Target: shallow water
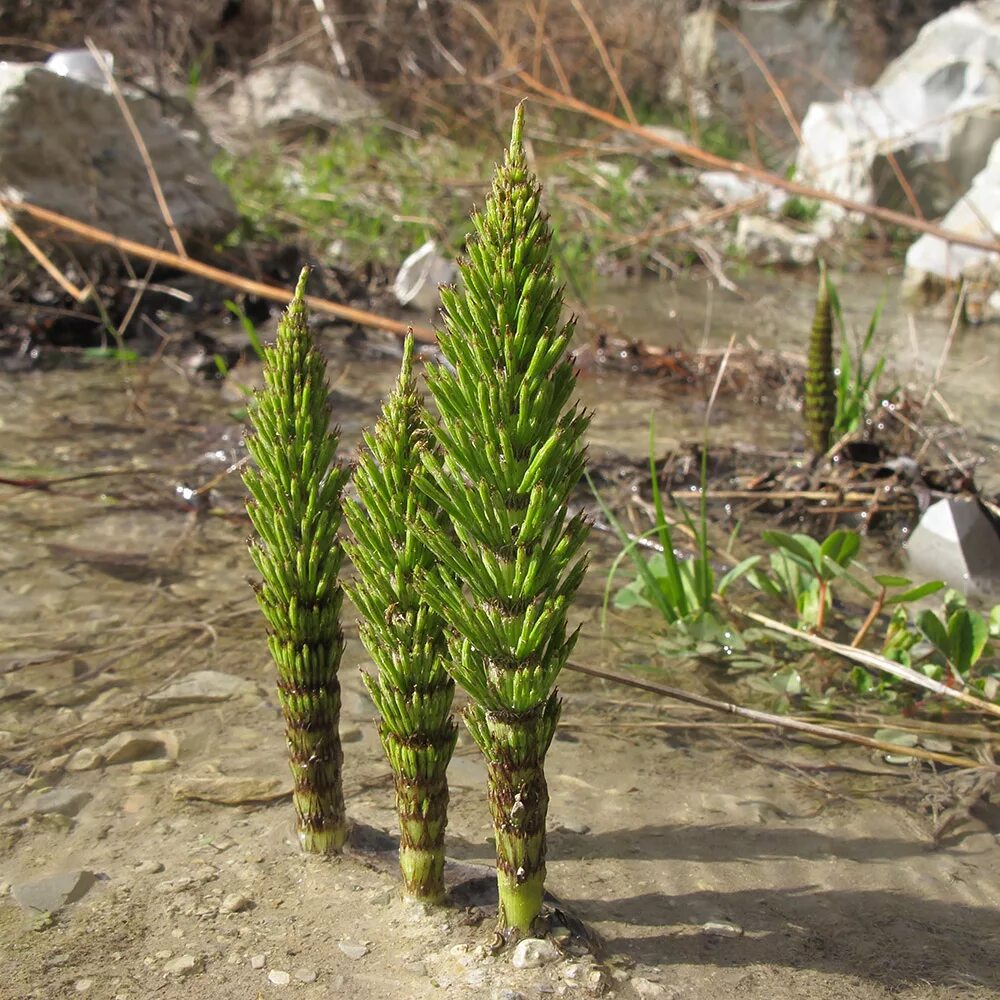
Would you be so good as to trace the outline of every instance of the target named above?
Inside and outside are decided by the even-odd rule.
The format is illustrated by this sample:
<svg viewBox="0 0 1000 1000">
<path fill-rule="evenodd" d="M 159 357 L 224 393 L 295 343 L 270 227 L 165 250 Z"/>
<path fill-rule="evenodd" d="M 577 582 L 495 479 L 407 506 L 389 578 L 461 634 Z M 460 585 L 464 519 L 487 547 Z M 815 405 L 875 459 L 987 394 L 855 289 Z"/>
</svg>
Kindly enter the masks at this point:
<svg viewBox="0 0 1000 1000">
<path fill-rule="evenodd" d="M 395 901 L 392 857 L 316 865 L 293 849 L 288 799 L 230 807 L 183 798 L 184 784 L 230 777 L 287 789 L 280 722 L 262 622 L 247 584 L 250 568 L 237 462 L 242 456 L 238 398 L 162 362 L 150 370 L 106 365 L 0 377 L 1 476 L 11 478 L 91 476 L 39 491 L 0 486 L 0 754 L 11 765 L 0 770 L 0 879 L 15 882 L 77 867 L 101 873 L 99 884 L 41 934 L 8 896 L 0 896 L 0 954 L 18 955 L 2 975 L 13 996 L 72 997 L 95 981 L 93 994 L 234 1000 L 265 991 L 268 967 L 316 970 L 316 983 L 295 986 L 305 1000 L 345 994 L 372 1000 L 468 997 L 474 974 L 536 994 L 565 988 L 569 966 L 519 973 L 505 959 L 469 961 L 490 933 L 451 916 L 415 916 Z M 997 845 L 990 819 L 970 818 L 958 838 L 936 855 L 926 850 L 929 823 L 915 809 L 909 774 L 855 749 L 829 751 L 708 720 L 635 692 L 567 673 L 562 730 L 549 755 L 550 812 L 549 885 L 569 910 L 587 921 L 645 984 L 621 986 L 622 995 L 793 1000 L 806 995 L 941 1000 L 950 996 L 956 966 L 983 998 L 1000 985 L 995 969 Z M 641 459 L 646 453 L 649 412 L 657 411 L 660 445 L 699 438 L 705 399 L 700 390 L 665 394 L 652 382 L 608 375 L 584 378 L 580 394 L 596 411 L 591 448 Z M 640 612 L 612 616 L 609 631 L 600 629 L 601 568 L 616 546 L 595 533 L 596 559 L 575 612 L 584 625 L 575 656 L 591 665 L 623 670 L 643 661 L 688 689 L 711 691 L 718 678 L 703 666 L 656 655 L 654 621 Z M 343 673 L 346 789 L 354 821 L 394 831 L 391 788 L 358 667 L 368 662 L 350 627 Z M 396 362 L 364 359 L 336 339 L 329 341 L 334 410 L 350 451 L 396 375 Z M 464 735 L 450 772 L 449 856 L 465 862 L 491 862 L 482 759 Z M 66 771 L 66 754 L 96 748 L 121 729 L 167 728 L 179 752 L 163 771 L 132 771 L 128 764 Z M 218 670 L 250 682 L 238 699 L 163 709 L 153 699 L 171 681 L 198 670 Z M 737 400 L 724 400 L 713 416 L 713 435 L 788 447 L 797 432 Z M 25 795 L 49 786 L 92 796 L 74 819 L 25 817 Z M 213 509 L 198 517 L 178 492 L 212 483 Z M 170 978 L 166 963 L 179 953 L 195 956 L 194 980 Z M 253 905 L 239 916 L 219 911 L 222 897 L 235 890 Z M 368 941 L 369 956 L 347 962 L 339 941 Z M 646 289 L 645 310 L 669 306 L 667 288 Z M 142 874 L 151 860 L 164 866 L 163 875 Z M 268 956 L 263 971 L 250 963 L 257 953 Z"/>
<path fill-rule="evenodd" d="M 897 384 L 913 387 L 915 399 L 921 400 L 941 364 L 937 387 L 945 408 L 968 432 L 983 461 L 976 480 L 986 493 L 1000 492 L 1000 327 L 995 323 L 958 329 L 947 347 L 950 318 L 930 311 L 910 312 L 899 296 L 899 278 L 865 274 L 833 274 L 849 329 L 860 340 L 879 302 L 885 301 L 868 366 L 882 354 L 888 359 L 884 388 Z M 602 287 L 593 298 L 598 308 L 608 311 L 623 335 L 658 345 L 694 349 L 702 346 L 723 347 L 734 337 L 736 342 L 805 355 L 817 285 L 813 274 L 753 272 L 735 280 L 741 294 L 720 290 L 710 278 L 682 277 L 672 281 Z M 755 435 L 764 426 L 774 447 L 801 447 L 799 421 L 791 414 L 786 422 L 760 419 L 752 420 Z M 711 428 L 725 441 L 749 414 L 740 411 L 738 401 L 726 401 L 732 412 L 715 414 Z M 689 434 L 704 406 L 697 403 L 676 414 L 684 431 Z"/>
</svg>

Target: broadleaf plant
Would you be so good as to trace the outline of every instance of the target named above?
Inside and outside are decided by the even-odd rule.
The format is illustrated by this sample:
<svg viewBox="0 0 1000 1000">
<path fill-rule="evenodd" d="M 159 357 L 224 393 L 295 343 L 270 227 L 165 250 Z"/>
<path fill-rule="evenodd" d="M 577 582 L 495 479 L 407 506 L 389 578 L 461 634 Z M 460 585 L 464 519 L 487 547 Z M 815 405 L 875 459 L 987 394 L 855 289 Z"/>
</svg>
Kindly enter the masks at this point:
<svg viewBox="0 0 1000 1000">
<path fill-rule="evenodd" d="M 421 597 L 417 577 L 431 566 L 435 558 L 415 530 L 419 499 L 413 484 L 421 465 L 421 455 L 432 446 L 423 416 L 423 403 L 412 374 L 413 336 L 406 338 L 399 381 L 387 400 L 374 431 L 367 432 L 353 478 L 359 501 L 345 500 L 345 515 L 356 541 L 344 543 L 357 572 L 357 580 L 346 589 L 362 617 L 359 634 L 378 669 L 377 677 L 363 676 L 380 716 L 379 735 L 393 774 L 400 835 L 400 865 L 407 894 L 429 903 L 444 898 L 444 837 L 449 799 L 446 772 L 456 744 L 457 727 L 451 715 L 455 684 L 442 663 L 446 653 L 444 622 Z M 438 517 L 434 505 L 423 499 L 425 517 L 432 522 Z"/>
<path fill-rule="evenodd" d="M 590 418 L 573 400 L 576 373 L 566 355 L 574 325 L 562 322 L 562 292 L 552 272 L 550 227 L 540 208 L 540 190 L 527 165 L 522 144 L 523 108 L 516 110 L 509 150 L 497 171 L 483 212 L 473 214 L 474 234 L 460 268 L 464 289 L 442 288 L 444 327 L 437 335 L 445 364 L 427 366 L 427 382 L 439 413 L 431 428 L 441 453 L 425 451 L 419 484 L 429 503 L 444 512 L 452 529 L 446 532 L 429 508 L 422 516 L 424 535 L 438 562 L 425 576 L 427 602 L 446 620 L 449 631 L 448 669 L 472 698 L 464 719 L 487 761 L 490 808 L 496 836 L 500 932 L 531 935 L 542 907 L 545 872 L 545 825 L 548 797 L 543 764 L 561 712 L 555 682 L 575 643 L 576 631 L 568 634 L 567 613 L 585 571 L 588 526 L 582 514 L 568 514 L 569 496 L 584 471 L 583 434 Z"/>
<path fill-rule="evenodd" d="M 256 532 L 249 549 L 263 582 L 254 589 L 268 625 L 268 645 L 278 670 L 278 694 L 285 722 L 299 840 L 305 852 L 332 853 L 341 850 L 348 832 L 342 788 L 342 749 L 338 730 L 341 702 L 338 672 L 344 646 L 340 615 L 343 594 L 338 579 L 343 553 L 337 534 L 342 520 L 341 495 L 350 472 L 334 463 L 339 434 L 331 428 L 325 360 L 316 348 L 307 325 L 307 308 L 304 300 L 308 269 L 302 271 L 290 306 L 279 323 L 275 344 L 265 349 L 264 386 L 250 412 L 252 431 L 245 442 L 256 466 L 245 471 L 244 482 L 251 495 L 247 510 Z"/>
</svg>

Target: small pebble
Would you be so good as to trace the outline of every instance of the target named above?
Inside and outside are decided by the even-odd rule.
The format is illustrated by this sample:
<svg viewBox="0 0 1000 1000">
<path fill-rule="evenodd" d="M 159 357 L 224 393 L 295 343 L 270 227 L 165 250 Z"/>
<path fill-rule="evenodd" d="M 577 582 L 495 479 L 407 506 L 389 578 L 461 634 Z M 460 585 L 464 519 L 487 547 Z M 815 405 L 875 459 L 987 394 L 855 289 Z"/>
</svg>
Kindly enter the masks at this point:
<svg viewBox="0 0 1000 1000">
<path fill-rule="evenodd" d="M 291 980 L 290 974 L 286 971 L 280 970 L 271 970 L 268 974 L 268 979 L 271 984 L 278 986 L 288 986 Z"/>
<path fill-rule="evenodd" d="M 554 944 L 548 940 L 536 938 L 526 938 L 518 943 L 514 950 L 512 958 L 512 965 L 516 968 L 523 969 L 538 968 L 561 957 L 561 954 Z"/>
<path fill-rule="evenodd" d="M 224 913 L 239 913 L 251 908 L 253 904 L 252 900 L 241 894 L 237 893 L 230 893 L 225 896 L 222 901 L 219 908 L 219 912 Z"/>
<path fill-rule="evenodd" d="M 75 981 L 74 986 L 75 990 L 80 993 L 88 992 L 93 985 L 93 979 L 80 979 Z"/>
<path fill-rule="evenodd" d="M 143 861 L 136 865 L 135 869 L 138 874 L 156 874 L 164 871 L 164 864 L 159 861 L 150 859 Z"/>
<path fill-rule="evenodd" d="M 200 970 L 201 961 L 193 955 L 185 954 L 173 959 L 165 964 L 163 968 L 164 973 L 174 976 L 185 977 Z"/>
<path fill-rule="evenodd" d="M 177 766 L 175 761 L 167 758 L 161 758 L 159 759 L 140 760 L 131 763 L 129 771 L 133 774 L 155 774 L 164 773 L 173 769 Z"/>
<path fill-rule="evenodd" d="M 666 996 L 666 989 L 660 984 L 643 977 L 635 977 L 630 981 L 636 993 L 645 1000 L 653 1000 Z"/>
<path fill-rule="evenodd" d="M 341 941 L 338 946 L 342 953 L 349 958 L 357 960 L 368 954 L 368 946 L 361 944 L 357 944 Z"/>
<path fill-rule="evenodd" d="M 294 970 L 293 975 L 296 980 L 303 983 L 310 983 L 315 982 L 317 978 L 317 974 L 313 969 L 305 968 L 301 968 Z"/>
<path fill-rule="evenodd" d="M 570 821 L 561 823 L 556 828 L 557 832 L 581 835 L 589 833 L 591 828 L 586 823 Z"/>
<path fill-rule="evenodd" d="M 266 956 L 263 954 L 258 954 L 250 957 L 250 963 L 252 968 L 256 970 L 262 969 L 266 963 Z"/>
<path fill-rule="evenodd" d="M 713 936 L 733 938 L 742 936 L 744 932 L 743 928 L 728 921 L 720 921 L 708 921 L 701 927 L 702 933 Z"/>
<path fill-rule="evenodd" d="M 342 743 L 348 743 L 359 742 L 363 740 L 363 731 L 359 728 L 352 728 L 342 731 L 340 737 Z"/>
<path fill-rule="evenodd" d="M 82 748 L 71 756 L 66 763 L 66 769 L 75 772 L 91 770 L 100 767 L 104 762 L 103 755 L 90 748 Z"/>
</svg>

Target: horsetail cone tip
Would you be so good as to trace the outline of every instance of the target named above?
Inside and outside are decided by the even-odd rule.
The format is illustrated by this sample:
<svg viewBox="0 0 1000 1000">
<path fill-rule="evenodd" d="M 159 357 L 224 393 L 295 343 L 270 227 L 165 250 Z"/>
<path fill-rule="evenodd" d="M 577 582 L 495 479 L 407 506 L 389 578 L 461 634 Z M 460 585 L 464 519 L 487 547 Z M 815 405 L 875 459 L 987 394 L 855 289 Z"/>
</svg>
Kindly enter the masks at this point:
<svg viewBox="0 0 1000 1000">
<path fill-rule="evenodd" d="M 461 267 L 464 289 L 442 289 L 444 328 L 437 336 L 446 364 L 427 367 L 427 383 L 437 405 L 438 419 L 430 425 L 443 457 L 426 454 L 418 484 L 425 497 L 444 511 L 453 531 L 445 532 L 423 521 L 423 535 L 438 560 L 438 568 L 425 576 L 427 602 L 445 619 L 449 630 L 448 669 L 472 698 L 465 722 L 487 759 L 490 806 L 496 832 L 500 930 L 530 934 L 541 909 L 545 874 L 545 821 L 548 799 L 543 767 L 561 709 L 554 684 L 577 636 L 567 632 L 567 611 L 584 572 L 586 558 L 581 552 L 588 527 L 582 515 L 568 516 L 569 496 L 584 472 L 583 434 L 589 418 L 572 400 L 576 375 L 566 355 L 573 327 L 562 321 L 562 294 L 552 272 L 549 223 L 540 208 L 540 190 L 524 159 L 522 106 L 515 111 L 511 140 L 483 211 L 473 215 L 474 234 Z"/>
<path fill-rule="evenodd" d="M 342 594 L 338 579 L 343 552 L 336 535 L 341 523 L 341 495 L 348 473 L 333 463 L 338 437 L 331 429 L 325 361 L 314 346 L 308 329 L 305 296 L 308 269 L 302 269 L 293 299 L 279 322 L 276 342 L 265 350 L 265 384 L 250 415 L 252 431 L 245 441 L 254 463 L 243 475 L 249 493 L 248 512 L 257 534 L 251 541 L 251 556 L 263 579 L 255 592 L 268 625 L 268 645 L 278 670 L 278 688 L 293 779 L 293 799 L 301 847 L 311 853 L 332 853 L 342 848 L 348 833 L 342 790 L 342 753 L 338 730 L 341 698 L 337 675 L 344 644 L 339 622 Z"/>
<path fill-rule="evenodd" d="M 442 665 L 446 650 L 443 621 L 423 601 L 417 578 L 434 563 L 434 556 L 413 531 L 418 501 L 413 486 L 423 452 L 430 446 L 423 416 L 423 403 L 413 378 L 413 339 L 406 337 L 399 378 L 372 433 L 367 433 L 354 475 L 358 501 L 345 501 L 345 514 L 355 540 L 346 544 L 358 575 L 347 590 L 362 616 L 359 633 L 378 669 L 375 677 L 365 674 L 365 681 L 381 717 L 378 731 L 393 774 L 400 831 L 400 866 L 407 894 L 433 903 L 444 898 L 444 844 L 448 799 L 446 773 L 458 735 L 451 711 L 455 683 Z M 422 515 L 433 523 L 438 511 L 432 505 L 424 504 Z"/>
<path fill-rule="evenodd" d="M 830 446 L 833 428 L 836 419 L 837 399 L 836 383 L 833 368 L 833 313 L 828 276 L 825 264 L 821 261 L 819 283 L 815 312 L 810 337 L 804 387 L 803 414 L 810 445 L 816 454 L 824 454 Z"/>
</svg>

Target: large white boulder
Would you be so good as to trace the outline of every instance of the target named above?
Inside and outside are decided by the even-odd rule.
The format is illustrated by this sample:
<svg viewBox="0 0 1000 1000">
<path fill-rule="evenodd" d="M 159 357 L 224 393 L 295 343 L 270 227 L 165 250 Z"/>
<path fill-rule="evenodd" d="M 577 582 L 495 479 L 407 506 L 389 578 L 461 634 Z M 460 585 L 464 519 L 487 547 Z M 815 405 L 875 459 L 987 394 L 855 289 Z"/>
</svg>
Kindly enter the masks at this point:
<svg viewBox="0 0 1000 1000">
<path fill-rule="evenodd" d="M 905 286 L 914 292 L 927 281 L 954 281 L 964 276 L 978 279 L 995 271 L 1000 265 L 1000 255 L 976 248 L 948 243 L 936 236 L 924 234 L 909 247 L 906 254 Z M 994 145 L 985 167 L 973 180 L 969 189 L 945 216 L 941 224 L 946 230 L 985 240 L 994 240 L 1000 228 L 1000 141 Z"/>
<path fill-rule="evenodd" d="M 138 242 L 170 247 L 168 229 L 157 206 L 148 173 L 113 95 L 100 84 L 85 82 L 32 63 L 0 62 L 0 195 L 15 202 L 29 202 Z M 177 229 L 188 248 L 223 237 L 237 222 L 237 211 L 226 187 L 213 174 L 202 136 L 167 118 L 157 102 L 148 97 L 128 95 L 128 105 L 143 138 Z M 0 208 L 0 232 L 7 227 L 8 215 Z M 73 238 L 60 233 L 58 239 L 73 243 Z M 29 217 L 17 220 L 31 228 Z"/>
<path fill-rule="evenodd" d="M 803 142 L 797 158 L 797 179 L 857 201 L 900 207 L 906 203 L 889 158 L 894 156 L 927 216 L 939 216 L 950 208 L 985 164 L 995 140 L 1000 136 L 1000 0 L 980 0 L 960 5 L 925 25 L 913 45 L 887 68 L 872 88 L 850 90 L 840 102 L 811 104 L 802 124 Z M 823 213 L 843 217 L 843 210 L 825 204 Z"/>
</svg>

